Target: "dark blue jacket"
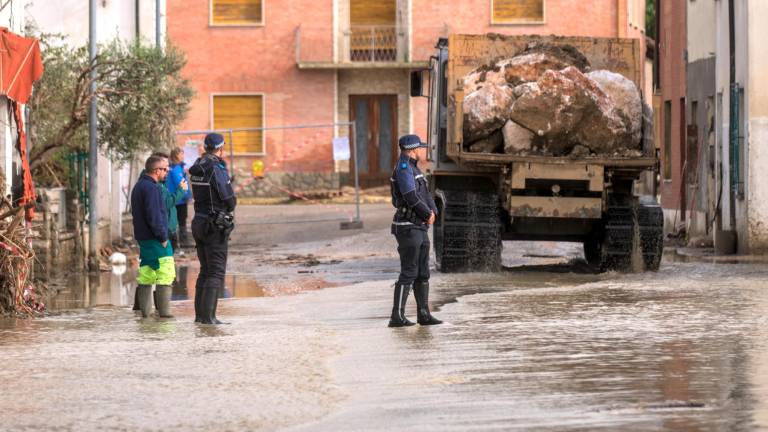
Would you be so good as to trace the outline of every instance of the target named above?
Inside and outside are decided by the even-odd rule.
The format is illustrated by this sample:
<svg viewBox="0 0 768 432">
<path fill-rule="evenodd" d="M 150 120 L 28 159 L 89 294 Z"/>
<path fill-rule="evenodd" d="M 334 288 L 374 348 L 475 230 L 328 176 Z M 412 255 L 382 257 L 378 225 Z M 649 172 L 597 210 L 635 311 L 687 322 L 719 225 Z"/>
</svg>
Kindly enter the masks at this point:
<svg viewBox="0 0 768 432">
<path fill-rule="evenodd" d="M 168 240 L 168 216 L 161 190 L 156 181 L 146 174 L 142 174 L 134 188 L 131 194 L 131 211 L 133 219 L 134 236 L 136 240 L 157 240 L 161 242 Z"/>
<path fill-rule="evenodd" d="M 404 209 L 414 212 L 419 220 L 415 225 L 423 229 L 427 228 L 425 224 L 433 211 L 437 216 L 437 208 L 430 192 L 426 178 L 417 166 L 417 161 L 402 153 L 394 169 L 391 180 L 392 205 L 398 209 L 393 219 L 393 225 L 404 226 L 413 225 L 413 221 L 406 216 Z"/>
<path fill-rule="evenodd" d="M 230 213 L 234 211 L 236 204 L 236 199 L 227 170 L 226 164 L 223 160 L 212 154 L 205 154 L 189 169 L 190 181 L 194 202 L 195 218 L 204 218 L 216 212 L 225 212 Z"/>
</svg>

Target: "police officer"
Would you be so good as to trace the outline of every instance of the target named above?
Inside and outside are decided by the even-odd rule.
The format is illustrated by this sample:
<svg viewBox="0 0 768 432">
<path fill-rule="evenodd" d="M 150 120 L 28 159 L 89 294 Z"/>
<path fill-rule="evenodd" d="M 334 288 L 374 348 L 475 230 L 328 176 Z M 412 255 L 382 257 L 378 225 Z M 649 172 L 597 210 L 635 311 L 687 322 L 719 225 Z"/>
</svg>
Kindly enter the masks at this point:
<svg viewBox="0 0 768 432">
<path fill-rule="evenodd" d="M 226 164 L 222 158 L 225 144 L 223 136 L 217 133 L 209 133 L 204 139 L 205 154 L 197 160 L 189 170 L 195 213 L 191 226 L 200 265 L 200 272 L 196 283 L 195 304 L 195 322 L 206 324 L 224 324 L 215 317 L 219 292 L 223 290 L 228 250 L 229 235 L 234 228 L 234 211 L 236 204 L 236 199 L 227 170 Z"/>
<path fill-rule="evenodd" d="M 437 213 L 437 209 L 428 187 L 427 180 L 417 166 L 417 161 L 426 160 L 427 144 L 423 143 L 417 135 L 405 135 L 398 140 L 401 153 L 393 172 L 391 183 L 392 204 L 397 210 L 393 219 L 391 231 L 397 240 L 401 266 L 399 278 L 395 285 L 393 308 L 388 327 L 399 327 L 415 325 L 405 317 L 405 307 L 410 290 L 413 289 L 417 305 L 417 320 L 420 325 L 433 325 L 443 323 L 431 315 L 428 307 L 429 287 L 429 250 L 428 225 L 433 225 Z"/>
</svg>

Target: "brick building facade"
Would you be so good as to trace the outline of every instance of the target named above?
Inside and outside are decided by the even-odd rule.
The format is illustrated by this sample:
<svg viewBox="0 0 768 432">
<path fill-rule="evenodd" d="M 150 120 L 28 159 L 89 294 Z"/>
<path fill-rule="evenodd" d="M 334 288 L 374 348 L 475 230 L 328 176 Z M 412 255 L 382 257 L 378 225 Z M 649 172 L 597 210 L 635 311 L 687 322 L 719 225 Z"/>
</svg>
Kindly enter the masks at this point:
<svg viewBox="0 0 768 432">
<path fill-rule="evenodd" d="M 675 231 L 675 225 L 686 220 L 686 189 L 683 178 L 686 156 L 686 1 L 659 1 L 658 6 L 658 17 L 659 29 L 657 41 L 658 47 L 659 87 L 660 98 L 657 128 L 661 152 L 661 203 L 667 214 L 667 230 Z"/>
<path fill-rule="evenodd" d="M 384 184 L 397 154 L 396 137 L 411 132 L 426 136 L 426 99 L 409 97 L 409 71 L 426 67 L 437 39 L 455 33 L 549 34 L 612 37 L 637 37 L 643 42 L 645 0 L 290 0 L 167 0 L 167 26 L 169 41 L 188 55 L 186 74 L 197 92 L 189 116 L 181 128 L 186 130 L 331 124 L 355 121 L 357 134 L 350 139 L 357 150 L 362 185 Z M 333 161 L 332 138 L 349 134 L 349 127 L 343 127 L 235 133 L 235 162 L 240 182 L 248 183 L 242 194 L 283 194 L 271 184 L 287 189 L 335 188 L 348 179 L 349 163 Z M 260 160 L 266 168 L 266 181 L 249 181 L 253 163 Z"/>
</svg>

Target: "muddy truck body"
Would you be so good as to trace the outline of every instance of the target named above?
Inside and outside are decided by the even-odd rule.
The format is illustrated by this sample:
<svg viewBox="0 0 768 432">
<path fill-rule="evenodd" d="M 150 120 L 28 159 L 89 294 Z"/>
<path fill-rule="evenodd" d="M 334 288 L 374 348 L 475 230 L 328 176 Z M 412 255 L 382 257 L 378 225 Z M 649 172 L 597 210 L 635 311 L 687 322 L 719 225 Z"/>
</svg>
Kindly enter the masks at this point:
<svg viewBox="0 0 768 432">
<path fill-rule="evenodd" d="M 433 235 L 438 268 L 443 272 L 492 271 L 501 267 L 502 240 L 565 241 L 583 243 L 586 262 L 600 271 L 634 269 L 657 270 L 661 259 L 663 214 L 654 197 L 659 162 L 653 142 L 650 109 L 644 106 L 642 155 L 637 157 L 602 156 L 562 157 L 467 152 L 463 140 L 463 123 L 464 76 L 479 66 L 504 57 L 512 57 L 534 39 L 556 44 L 568 44 L 578 48 L 589 60 L 593 68 L 605 69 L 624 75 L 637 85 L 641 82 L 643 57 L 638 40 L 582 37 L 472 35 L 453 35 L 446 39 L 440 39 L 428 71 L 413 72 L 411 79 L 411 95 L 428 97 L 428 135 L 430 166 L 430 184 L 439 212 Z M 646 196 L 635 195 L 635 183 L 642 177 L 653 180 L 653 194 Z"/>
</svg>

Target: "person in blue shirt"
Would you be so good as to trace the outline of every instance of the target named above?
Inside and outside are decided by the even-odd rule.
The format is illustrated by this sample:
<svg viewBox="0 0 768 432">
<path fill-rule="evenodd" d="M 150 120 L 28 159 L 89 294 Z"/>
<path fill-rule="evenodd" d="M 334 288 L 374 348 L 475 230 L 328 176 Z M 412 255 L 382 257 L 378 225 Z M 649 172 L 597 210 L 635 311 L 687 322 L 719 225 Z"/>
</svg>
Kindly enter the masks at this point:
<svg viewBox="0 0 768 432">
<path fill-rule="evenodd" d="M 174 196 L 182 184 L 182 180 L 188 185 L 187 175 L 185 171 L 184 152 L 183 148 L 174 147 L 170 154 L 170 170 L 166 179 L 165 184 L 170 194 Z M 188 202 L 191 195 L 191 191 L 188 187 L 184 192 L 183 196 L 174 203 L 178 220 L 177 235 L 171 237 L 174 250 L 190 246 L 187 231 Z"/>
<path fill-rule="evenodd" d="M 421 325 L 434 325 L 443 323 L 430 314 L 428 303 L 429 291 L 429 256 L 430 246 L 427 232 L 428 226 L 434 224 L 438 210 L 430 192 L 426 178 L 417 165 L 419 161 L 426 160 L 428 146 L 416 135 L 405 135 L 398 140 L 401 153 L 393 172 L 391 179 L 392 204 L 397 209 L 392 222 L 391 231 L 397 240 L 401 266 L 399 278 L 395 285 L 393 307 L 388 327 L 399 327 L 415 325 L 405 317 L 405 307 L 410 290 L 413 289 L 417 305 L 417 322 Z"/>
</svg>

